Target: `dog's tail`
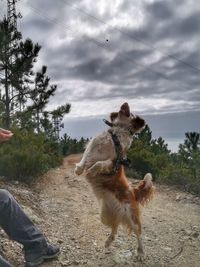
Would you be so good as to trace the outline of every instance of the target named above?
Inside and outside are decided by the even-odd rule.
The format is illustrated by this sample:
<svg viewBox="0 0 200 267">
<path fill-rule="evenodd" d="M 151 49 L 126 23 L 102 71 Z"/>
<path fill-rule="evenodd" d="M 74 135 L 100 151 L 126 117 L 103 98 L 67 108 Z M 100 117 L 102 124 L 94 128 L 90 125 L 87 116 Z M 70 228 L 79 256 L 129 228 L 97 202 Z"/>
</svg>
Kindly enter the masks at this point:
<svg viewBox="0 0 200 267">
<path fill-rule="evenodd" d="M 143 205 L 147 203 L 152 199 L 155 189 L 152 182 L 152 175 L 149 173 L 147 173 L 144 177 L 144 179 L 134 188 L 133 189 L 135 195 L 136 201 Z"/>
</svg>

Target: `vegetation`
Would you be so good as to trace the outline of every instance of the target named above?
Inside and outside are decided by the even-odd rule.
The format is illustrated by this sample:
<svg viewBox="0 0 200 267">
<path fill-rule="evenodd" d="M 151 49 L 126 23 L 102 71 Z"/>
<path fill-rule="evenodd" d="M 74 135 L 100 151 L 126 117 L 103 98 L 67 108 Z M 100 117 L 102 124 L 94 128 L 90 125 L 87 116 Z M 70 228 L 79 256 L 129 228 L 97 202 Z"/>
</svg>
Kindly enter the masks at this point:
<svg viewBox="0 0 200 267">
<path fill-rule="evenodd" d="M 1 144 L 0 151 L 0 169 L 1 175 L 7 177 L 5 178 L 14 179 L 25 182 L 30 182 L 39 175 L 47 171 L 49 168 L 54 167 L 62 163 L 62 157 L 59 153 L 58 144 L 49 139 L 46 138 L 44 134 L 35 134 L 29 131 L 16 129 L 13 129 L 14 135 L 12 139 L 8 142 Z"/>
<path fill-rule="evenodd" d="M 59 137 L 60 130 L 64 126 L 62 122 L 64 115 L 70 112 L 71 105 L 67 103 L 52 110 L 48 111 L 46 108 L 49 101 L 54 95 L 57 89 L 57 85 L 50 83 L 50 79 L 47 73 L 47 66 L 42 66 L 38 71 L 34 72 L 34 67 L 41 48 L 39 44 L 34 44 L 30 39 L 22 40 L 22 36 L 20 32 L 15 31 L 5 18 L 0 24 L 0 126 L 10 129 L 14 132 L 14 136 L 10 142 L 1 144 L 0 149 L 0 175 L 10 179 L 15 179 L 27 182 L 31 181 L 50 168 L 61 164 L 63 155 L 75 152 L 82 152 L 85 139 L 78 141 L 65 136 L 61 140 Z"/>
<path fill-rule="evenodd" d="M 154 178 L 157 182 L 171 184 L 175 184 L 183 187 L 190 192 L 200 194 L 200 134 L 195 132 L 186 132 L 185 137 L 184 143 L 179 145 L 179 149 L 177 153 L 173 153 L 169 150 L 167 145 L 164 140 L 160 136 L 157 140 L 152 138 L 152 134 L 148 126 L 140 133 L 136 136 L 134 141 L 128 153 L 128 157 L 131 162 L 130 168 L 127 170 L 128 174 L 140 179 L 145 173 L 150 172 L 152 173 Z"/>
<path fill-rule="evenodd" d="M 84 139 L 83 137 L 79 140 L 70 138 L 67 134 L 64 134 L 60 141 L 61 153 L 65 156 L 75 153 L 79 153 L 84 152 L 87 142 L 88 144 L 89 139 Z"/>
</svg>

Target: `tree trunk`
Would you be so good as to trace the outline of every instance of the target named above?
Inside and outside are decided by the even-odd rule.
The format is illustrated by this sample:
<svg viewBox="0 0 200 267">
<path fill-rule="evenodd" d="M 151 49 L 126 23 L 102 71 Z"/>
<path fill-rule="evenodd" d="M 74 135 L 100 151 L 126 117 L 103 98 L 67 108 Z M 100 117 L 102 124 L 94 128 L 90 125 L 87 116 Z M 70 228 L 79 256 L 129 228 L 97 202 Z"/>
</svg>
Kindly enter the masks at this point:
<svg viewBox="0 0 200 267">
<path fill-rule="evenodd" d="M 10 100 L 9 91 L 8 76 L 8 69 L 6 65 L 5 72 L 5 98 L 6 96 L 5 103 L 6 101 L 5 106 L 5 125 L 8 130 L 10 127 Z"/>
</svg>

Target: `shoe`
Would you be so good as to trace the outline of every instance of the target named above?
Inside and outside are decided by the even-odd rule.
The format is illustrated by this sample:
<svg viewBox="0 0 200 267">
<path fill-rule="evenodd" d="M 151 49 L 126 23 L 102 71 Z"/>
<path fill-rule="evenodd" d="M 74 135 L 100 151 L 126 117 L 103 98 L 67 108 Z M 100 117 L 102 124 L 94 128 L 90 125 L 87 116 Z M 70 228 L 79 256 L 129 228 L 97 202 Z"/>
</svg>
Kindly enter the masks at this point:
<svg viewBox="0 0 200 267">
<path fill-rule="evenodd" d="M 45 260 L 52 259 L 56 258 L 59 254 L 60 252 L 60 248 L 56 246 L 50 245 L 49 244 L 45 252 L 39 255 L 37 253 L 33 252 L 32 254 L 30 250 L 28 253 L 25 252 L 26 267 L 35 267 L 41 265 Z"/>
</svg>

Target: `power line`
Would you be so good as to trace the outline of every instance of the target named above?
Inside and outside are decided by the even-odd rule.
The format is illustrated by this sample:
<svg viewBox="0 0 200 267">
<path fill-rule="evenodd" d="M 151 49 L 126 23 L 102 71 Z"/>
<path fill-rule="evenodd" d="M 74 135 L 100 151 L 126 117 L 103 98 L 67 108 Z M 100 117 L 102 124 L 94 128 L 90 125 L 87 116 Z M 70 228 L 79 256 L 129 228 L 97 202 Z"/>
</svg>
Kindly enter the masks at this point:
<svg viewBox="0 0 200 267">
<path fill-rule="evenodd" d="M 40 11 L 40 10 L 33 6 L 29 3 L 27 3 L 31 9 L 32 9 L 34 13 L 38 14 L 39 16 L 51 23 L 56 24 L 54 25 L 59 25 L 64 26 L 67 30 L 72 32 L 74 35 L 74 31 L 70 29 L 72 28 L 69 26 L 65 26 L 67 25 L 62 22 L 57 21 L 59 20 L 53 20 L 50 18 L 45 14 L 41 12 Z M 88 39 L 88 40 L 93 42 L 97 45 L 103 48 L 106 48 L 104 44 L 98 40 L 97 40 L 94 38 L 86 36 L 83 37 L 87 39 Z M 108 47 L 107 48 L 108 50 Z"/>
<path fill-rule="evenodd" d="M 173 55 L 168 54 L 161 51 L 157 48 L 146 42 L 137 37 L 131 35 L 126 32 L 111 25 L 98 17 L 88 13 L 85 11 L 79 8 L 68 2 L 68 0 L 61 0 L 66 3 L 66 5 L 70 6 L 74 9 L 75 9 L 79 12 L 85 15 L 98 22 L 110 27 L 116 31 L 117 31 L 126 36 L 130 39 L 135 40 L 140 43 L 141 43 L 146 46 L 147 46 L 153 50 L 156 51 L 160 52 L 164 57 L 173 59 L 181 64 L 191 68 L 192 69 L 196 71 L 200 72 L 200 68 L 179 58 Z"/>
<path fill-rule="evenodd" d="M 145 69 L 153 74 L 158 76 L 165 80 L 166 80 L 174 84 L 174 86 L 184 88 L 187 90 L 191 87 L 190 86 L 186 87 L 183 83 L 172 80 L 163 74 L 159 72 L 152 69 L 148 66 L 145 66 L 136 62 L 135 60 L 131 59 L 130 58 L 130 57 L 118 55 L 118 58 L 124 59 L 124 58 L 128 61 L 133 63 L 133 62 L 140 67 L 142 67 L 144 71 Z M 71 30 L 71 27 L 67 26 L 63 23 L 56 20 L 53 20 L 49 18 L 46 14 L 40 12 L 40 10 L 34 7 L 29 3 L 28 4 L 29 6 L 32 10 L 35 13 L 45 20 L 56 25 L 60 25 L 65 27 L 67 30 L 72 32 L 73 34 L 73 36 L 75 36 L 73 30 Z M 110 52 L 112 52 L 112 49 L 107 46 L 105 46 L 105 44 L 91 37 L 85 36 L 84 37 L 84 38 L 94 43 L 101 48 Z M 180 84 L 177 84 L 178 83 Z"/>
</svg>

